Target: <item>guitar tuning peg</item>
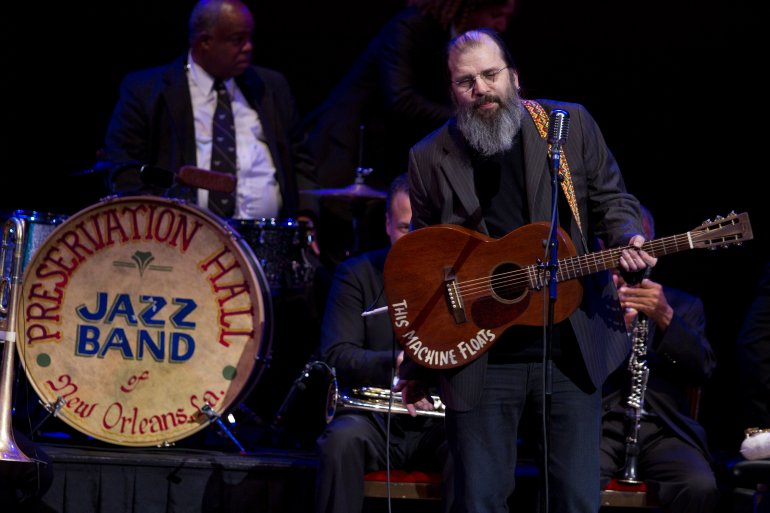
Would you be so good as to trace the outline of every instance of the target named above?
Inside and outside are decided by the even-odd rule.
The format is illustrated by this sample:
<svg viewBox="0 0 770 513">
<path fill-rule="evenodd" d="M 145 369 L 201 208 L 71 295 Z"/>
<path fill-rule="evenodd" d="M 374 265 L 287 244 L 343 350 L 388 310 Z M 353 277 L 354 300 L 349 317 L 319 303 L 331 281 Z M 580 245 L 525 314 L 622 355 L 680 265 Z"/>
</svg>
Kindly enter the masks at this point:
<svg viewBox="0 0 770 513">
<path fill-rule="evenodd" d="M 711 219 L 707 219 L 701 224 L 704 226 L 705 226 L 712 223 L 712 220 Z"/>
<path fill-rule="evenodd" d="M 733 210 L 731 210 L 727 217 L 730 218 L 736 217 L 737 215 L 737 213 Z"/>
<path fill-rule="evenodd" d="M 725 219 L 723 216 L 719 215 L 717 215 L 715 219 L 715 221 L 721 221 Z"/>
</svg>

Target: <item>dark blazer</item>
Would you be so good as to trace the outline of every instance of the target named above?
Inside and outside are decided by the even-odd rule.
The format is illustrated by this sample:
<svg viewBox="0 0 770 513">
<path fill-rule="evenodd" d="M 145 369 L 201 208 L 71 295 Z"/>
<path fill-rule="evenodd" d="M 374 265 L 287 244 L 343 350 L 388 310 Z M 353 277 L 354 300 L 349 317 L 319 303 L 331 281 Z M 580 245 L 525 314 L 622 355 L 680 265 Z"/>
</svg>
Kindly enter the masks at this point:
<svg viewBox="0 0 770 513">
<path fill-rule="evenodd" d="M 324 187 L 341 187 L 353 183 L 357 166 L 371 167 L 375 170 L 367 180 L 368 184 L 384 190 L 396 175 L 406 172 L 409 148 L 444 122 L 453 114 L 445 68 L 445 47 L 450 38 L 449 30 L 443 30 L 433 17 L 420 14 L 416 8 L 408 7 L 396 15 L 383 27 L 324 101 L 305 120 L 311 151 L 318 165 L 319 183 Z M 360 128 L 364 125 L 363 142 Z M 359 162 L 360 148 L 363 152 Z"/>
<path fill-rule="evenodd" d="M 342 388 L 373 386 L 390 389 L 394 356 L 400 350 L 395 338 L 389 316 L 385 314 L 360 317 L 363 311 L 388 305 L 383 290 L 383 266 L 389 248 L 364 253 L 343 262 L 337 266 L 325 310 L 321 333 L 321 357 L 336 370 Z"/>
<path fill-rule="evenodd" d="M 191 100 L 186 73 L 187 53 L 169 64 L 128 74 L 120 86 L 120 97 L 112 114 L 105 137 L 104 159 L 114 163 L 135 161 L 175 172 L 184 165 L 195 165 L 208 170 L 206 163 L 196 163 L 196 147 Z M 294 100 L 285 77 L 278 72 L 257 66 L 251 66 L 235 80 L 249 103 L 258 113 L 276 169 L 276 173 L 283 197 L 282 217 L 295 217 L 299 209 L 299 190 L 313 188 L 315 183 L 313 162 L 306 149 Z M 192 199 L 196 191 L 176 184 L 169 192 L 143 185 L 136 166 L 115 172 L 110 181 L 112 192 L 128 194 L 147 193 Z"/>
<path fill-rule="evenodd" d="M 607 247 L 625 246 L 633 235 L 642 233 L 638 201 L 627 192 L 617 165 L 597 125 L 585 108 L 577 104 L 538 100 L 548 112 L 557 107 L 570 112 L 570 133 L 564 149 L 571 173 L 584 232 L 582 237 L 574 218 L 566 228 L 580 255 L 589 250 L 589 244 L 580 241 L 603 240 Z M 413 229 L 443 223 L 457 224 L 488 235 L 474 186 L 470 157 L 463 137 L 452 119 L 412 148 L 409 166 Z M 599 388 L 608 374 L 618 366 L 628 353 L 630 346 L 618 305 L 616 291 L 608 272 L 590 275 L 582 280 L 584 291 L 582 305 L 569 317 L 589 375 L 594 386 Z M 531 117 L 522 105 L 522 134 L 527 202 L 532 222 L 549 221 L 551 210 L 551 183 L 546 142 L 539 134 Z M 480 397 L 488 358 L 487 353 L 466 365 L 440 373 L 443 400 L 452 409 L 465 410 L 470 409 Z M 411 363 L 403 367 L 405 376 L 424 374 Z"/>
<path fill-rule="evenodd" d="M 699 298 L 675 289 L 664 287 L 664 295 L 675 313 L 666 332 L 662 334 L 654 322 L 649 321 L 648 346 L 646 359 L 650 372 L 644 396 L 645 409 L 655 413 L 683 440 L 700 449 L 705 456 L 709 457 L 705 430 L 689 413 L 688 387 L 701 386 L 715 372 L 716 358 L 705 333 L 705 316 L 703 303 Z M 631 377 L 624 364 L 607 379 L 603 400 L 603 410 L 608 412 L 619 407 L 624 408 Z"/>
</svg>

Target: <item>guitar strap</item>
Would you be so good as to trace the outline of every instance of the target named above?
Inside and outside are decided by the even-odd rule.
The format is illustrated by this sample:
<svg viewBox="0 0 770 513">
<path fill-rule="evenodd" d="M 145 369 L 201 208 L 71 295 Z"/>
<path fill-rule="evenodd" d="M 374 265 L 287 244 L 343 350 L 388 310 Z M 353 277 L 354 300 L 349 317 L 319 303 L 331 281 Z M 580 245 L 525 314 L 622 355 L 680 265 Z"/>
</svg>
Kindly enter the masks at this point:
<svg viewBox="0 0 770 513">
<path fill-rule="evenodd" d="M 582 235 L 583 233 L 572 180 L 565 153 L 563 150 L 560 155 L 559 175 L 562 188 L 575 220 Z M 521 101 L 527 109 L 535 124 L 542 138 L 547 140 L 547 135 L 549 120 L 544 108 L 537 101 L 521 99 Z M 550 153 L 551 146 L 549 143 L 548 149 Z"/>
</svg>

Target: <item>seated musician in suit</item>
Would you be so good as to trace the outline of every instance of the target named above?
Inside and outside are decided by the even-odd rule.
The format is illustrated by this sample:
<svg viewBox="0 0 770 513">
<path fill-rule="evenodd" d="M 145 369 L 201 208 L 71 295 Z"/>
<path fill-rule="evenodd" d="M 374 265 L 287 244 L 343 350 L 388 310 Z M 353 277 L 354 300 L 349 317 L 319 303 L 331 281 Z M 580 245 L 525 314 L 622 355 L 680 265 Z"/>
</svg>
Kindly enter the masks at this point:
<svg viewBox="0 0 770 513">
<path fill-rule="evenodd" d="M 389 462 L 391 468 L 430 470 L 446 469 L 445 460 L 447 451 L 443 433 L 443 419 L 424 416 L 414 418 L 408 415 L 388 415 L 386 411 L 350 410 L 338 413 L 317 440 L 320 458 L 315 501 L 317 513 L 361 513 L 363 505 L 364 473 L 386 469 Z M 390 247 L 364 253 L 343 262 L 337 267 L 329 295 L 321 330 L 321 358 L 335 369 L 342 390 L 368 386 L 389 390 L 404 355 L 395 339 L 388 314 L 361 317 L 362 312 L 388 305 L 383 290 L 383 267 Z M 411 216 L 408 179 L 404 173 L 393 180 L 386 199 L 385 228 L 392 244 L 409 231 Z M 444 500 L 446 508 L 450 501 Z"/>
<path fill-rule="evenodd" d="M 606 381 L 603 392 L 603 435 L 601 445 L 601 467 L 603 488 L 612 478 L 637 477 L 659 498 L 662 509 L 667 513 L 706 513 L 716 511 L 718 500 L 717 484 L 711 465 L 705 430 L 688 412 L 689 405 L 687 389 L 702 385 L 712 374 L 716 365 L 715 356 L 705 334 L 705 319 L 703 303 L 699 298 L 645 278 L 636 286 L 628 286 L 621 276 L 615 273 L 614 278 L 630 335 L 635 344 L 631 354 L 637 365 L 621 365 Z M 652 214 L 642 206 L 644 234 L 648 241 L 654 237 L 654 224 Z M 648 377 L 641 393 L 639 388 L 632 390 L 634 384 L 642 383 L 645 372 Z M 639 402 L 641 415 L 638 432 L 634 427 Z M 633 449 L 638 448 L 638 457 L 634 462 Z M 626 446 L 627 436 L 636 442 Z"/>
</svg>

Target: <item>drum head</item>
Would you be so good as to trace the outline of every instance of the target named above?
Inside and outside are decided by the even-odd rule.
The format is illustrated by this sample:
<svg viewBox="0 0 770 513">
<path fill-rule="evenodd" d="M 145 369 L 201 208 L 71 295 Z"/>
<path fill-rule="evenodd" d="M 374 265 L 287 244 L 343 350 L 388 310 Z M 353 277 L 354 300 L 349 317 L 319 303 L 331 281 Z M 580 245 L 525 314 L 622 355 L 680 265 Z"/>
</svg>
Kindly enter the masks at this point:
<svg viewBox="0 0 770 513">
<path fill-rule="evenodd" d="M 186 437 L 212 422 L 202 411 L 208 403 L 212 414 L 221 414 L 238 403 L 254 386 L 269 356 L 272 334 L 272 304 L 264 275 L 252 252 L 221 220 L 196 207 L 160 198 L 140 197 L 113 199 L 85 209 L 58 226 L 35 254 L 24 273 L 18 320 L 20 358 L 32 385 L 45 404 L 60 406 L 57 416 L 76 429 L 101 441 L 128 446 L 164 445 Z"/>
</svg>

